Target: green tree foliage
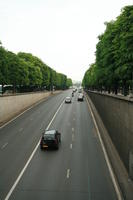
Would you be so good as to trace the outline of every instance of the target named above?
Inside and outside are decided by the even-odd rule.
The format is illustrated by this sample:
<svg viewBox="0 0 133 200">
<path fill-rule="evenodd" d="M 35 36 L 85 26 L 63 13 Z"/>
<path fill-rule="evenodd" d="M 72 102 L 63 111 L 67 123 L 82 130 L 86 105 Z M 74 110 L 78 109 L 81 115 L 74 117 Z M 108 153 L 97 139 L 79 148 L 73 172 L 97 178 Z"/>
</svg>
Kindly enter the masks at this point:
<svg viewBox="0 0 133 200">
<path fill-rule="evenodd" d="M 91 65 L 90 67 L 85 74 L 83 80 L 82 84 L 86 87 L 92 89 L 92 87 L 99 90 L 107 90 L 108 92 L 112 91 L 116 93 L 117 95 L 118 89 L 122 88 L 125 96 L 127 94 L 127 90 L 132 87 L 133 71 L 133 6 L 127 6 L 122 9 L 121 15 L 117 17 L 116 21 L 112 21 L 108 23 L 105 23 L 106 27 L 106 29 L 104 33 L 98 37 L 99 41 L 96 47 L 96 60 L 95 64 Z"/>
<path fill-rule="evenodd" d="M 63 74 L 61 76 L 61 89 L 65 90 L 66 88 L 67 90 L 67 76 Z"/>
<path fill-rule="evenodd" d="M 2 86 L 3 86 L 3 85 L 8 83 L 8 71 L 7 56 L 7 52 L 1 45 L 0 47 L 0 82 Z"/>
<path fill-rule="evenodd" d="M 72 81 L 69 77 L 67 80 L 67 87 L 68 89 L 71 85 L 72 87 Z"/>
<path fill-rule="evenodd" d="M 19 85 L 22 86 L 28 86 L 30 81 L 29 78 L 29 67 L 27 63 L 28 62 L 26 62 L 22 59 L 20 57 L 19 62 Z"/>
<path fill-rule="evenodd" d="M 16 89 L 17 84 L 18 86 L 19 84 L 19 80 L 21 77 L 20 78 L 19 64 L 19 60 L 16 54 L 13 53 L 9 51 L 8 50 L 7 55 L 8 70 L 8 74 L 9 84 L 12 84 L 13 86 L 14 93 Z"/>
<path fill-rule="evenodd" d="M 8 84 L 13 85 L 13 89 L 15 93 L 16 89 L 20 91 L 29 91 L 35 89 L 50 89 L 50 90 L 54 88 L 57 89 L 67 89 L 72 83 L 71 79 L 68 79 L 64 74 L 58 73 L 47 65 L 37 57 L 32 55 L 33 54 L 22 52 L 18 53 L 17 55 L 12 52 L 5 50 L 1 43 L 0 41 L 0 84 L 3 85 Z"/>
<path fill-rule="evenodd" d="M 29 53 L 25 53 L 21 52 L 19 54 L 18 52 L 18 57 L 22 59 L 21 60 L 25 61 L 26 62 L 28 66 L 29 76 L 29 82 L 31 86 L 41 86 L 43 82 L 43 72 L 42 74 L 43 64 L 41 60 L 40 60 L 36 57 Z"/>
</svg>

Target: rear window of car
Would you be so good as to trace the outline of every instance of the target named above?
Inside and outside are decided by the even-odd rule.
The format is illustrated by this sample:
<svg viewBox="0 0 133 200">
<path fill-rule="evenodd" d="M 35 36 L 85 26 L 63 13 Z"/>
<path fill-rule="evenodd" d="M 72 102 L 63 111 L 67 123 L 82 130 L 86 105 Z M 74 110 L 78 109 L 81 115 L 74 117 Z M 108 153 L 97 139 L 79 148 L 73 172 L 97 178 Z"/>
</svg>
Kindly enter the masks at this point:
<svg viewBox="0 0 133 200">
<path fill-rule="evenodd" d="M 55 139 L 55 135 L 53 134 L 47 134 L 45 135 L 44 136 L 44 140 L 51 140 Z"/>
</svg>

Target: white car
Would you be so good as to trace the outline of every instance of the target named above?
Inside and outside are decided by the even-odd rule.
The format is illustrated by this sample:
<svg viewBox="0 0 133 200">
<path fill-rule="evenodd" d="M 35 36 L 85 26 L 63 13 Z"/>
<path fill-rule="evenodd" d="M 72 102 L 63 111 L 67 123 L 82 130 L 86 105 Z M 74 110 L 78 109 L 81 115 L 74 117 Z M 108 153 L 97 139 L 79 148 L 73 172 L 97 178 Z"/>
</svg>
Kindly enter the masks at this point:
<svg viewBox="0 0 133 200">
<path fill-rule="evenodd" d="M 79 101 L 83 101 L 84 99 L 84 95 L 81 93 L 80 93 L 77 100 Z"/>
<path fill-rule="evenodd" d="M 71 97 L 66 97 L 65 102 L 66 103 L 71 103 L 72 100 Z"/>
</svg>

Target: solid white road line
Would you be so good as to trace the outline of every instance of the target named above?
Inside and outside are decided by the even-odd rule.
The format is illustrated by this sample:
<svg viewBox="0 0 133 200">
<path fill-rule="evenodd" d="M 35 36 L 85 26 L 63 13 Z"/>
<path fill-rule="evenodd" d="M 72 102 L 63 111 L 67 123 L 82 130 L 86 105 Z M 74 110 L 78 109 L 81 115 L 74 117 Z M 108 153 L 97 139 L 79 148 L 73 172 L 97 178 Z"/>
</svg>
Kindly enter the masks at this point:
<svg viewBox="0 0 133 200">
<path fill-rule="evenodd" d="M 7 142 L 0 148 L 3 149 L 8 145 L 8 142 Z"/>
<path fill-rule="evenodd" d="M 68 179 L 70 176 L 70 169 L 67 169 L 67 173 L 66 178 Z"/>
<path fill-rule="evenodd" d="M 111 177 L 116 193 L 118 200 L 122 200 L 123 199 L 121 193 L 119 186 L 117 182 L 117 180 L 115 176 L 111 165 L 107 154 L 106 150 L 104 146 L 104 144 L 101 137 L 100 132 L 98 127 L 93 113 L 90 105 L 88 101 L 87 96 L 86 99 L 89 109 L 91 113 L 91 115 L 93 119 L 94 123 L 98 136 L 100 142 L 104 155 L 109 171 Z"/>
<path fill-rule="evenodd" d="M 36 152 L 38 147 L 39 147 L 40 141 L 41 140 L 39 140 L 31 155 L 26 163 L 24 167 L 17 178 L 10 190 L 5 198 L 5 200 L 8 200 L 16 187 L 24 173 L 33 157 Z M 52 119 L 47 127 L 47 130 L 49 128 L 56 116 L 64 102 L 64 99 L 63 101 L 57 110 Z"/>
<path fill-rule="evenodd" d="M 46 129 L 50 129 L 49 128 L 54 120 L 57 114 L 62 106 L 64 102 L 64 99 L 63 101 L 57 110 L 53 117 L 51 121 L 47 127 Z"/>
</svg>

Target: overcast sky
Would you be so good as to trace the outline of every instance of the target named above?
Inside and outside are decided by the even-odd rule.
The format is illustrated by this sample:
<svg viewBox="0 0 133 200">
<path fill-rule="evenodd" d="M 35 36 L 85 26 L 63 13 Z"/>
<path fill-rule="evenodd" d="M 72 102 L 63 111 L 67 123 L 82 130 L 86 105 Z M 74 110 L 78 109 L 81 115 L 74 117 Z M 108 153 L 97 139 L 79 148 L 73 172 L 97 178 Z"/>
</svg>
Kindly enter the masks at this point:
<svg viewBox="0 0 133 200">
<path fill-rule="evenodd" d="M 122 8 L 127 5 L 133 5 L 133 0 L 64 0 L 0 0 L 0 39 L 5 48 L 16 53 L 20 51 L 30 53 L 38 57 L 51 67 L 57 71 L 65 74 L 73 80 L 81 81 L 85 72 L 91 63 L 95 62 L 95 57 L 96 45 L 98 41 L 97 36 L 104 32 L 105 28 L 104 22 L 114 20 L 120 13 Z"/>
</svg>

